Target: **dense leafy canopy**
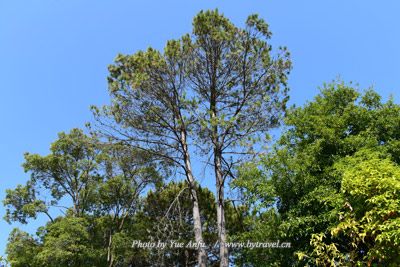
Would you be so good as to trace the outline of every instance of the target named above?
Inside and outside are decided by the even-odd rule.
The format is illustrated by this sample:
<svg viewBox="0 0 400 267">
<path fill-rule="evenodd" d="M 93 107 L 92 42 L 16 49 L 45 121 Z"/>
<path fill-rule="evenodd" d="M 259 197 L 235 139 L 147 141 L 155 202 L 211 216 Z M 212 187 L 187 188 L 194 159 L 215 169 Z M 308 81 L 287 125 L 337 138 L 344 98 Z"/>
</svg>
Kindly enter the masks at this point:
<svg viewBox="0 0 400 267">
<path fill-rule="evenodd" d="M 384 257 L 389 264 L 395 258 L 393 250 L 398 242 L 398 235 L 389 228 L 398 225 L 396 206 L 398 202 L 398 180 L 396 169 L 399 163 L 400 107 L 391 100 L 382 104 L 380 96 L 370 89 L 362 94 L 351 86 L 338 82 L 324 86 L 319 95 L 303 107 L 291 109 L 286 119 L 287 129 L 269 155 L 262 160 L 262 169 L 258 169 L 258 164 L 247 164 L 242 167 L 242 176 L 234 183 L 243 190 L 243 196 L 257 213 L 249 221 L 250 232 L 242 235 L 241 238 L 289 240 L 292 244 L 291 250 L 258 251 L 257 257 L 261 262 L 268 259 L 278 266 L 314 264 L 327 265 L 337 265 L 338 259 L 345 259 L 342 264 L 353 265 L 355 260 L 365 264 L 372 262 L 381 262 Z M 355 246 L 349 245 L 349 239 L 340 235 L 349 235 L 355 238 L 352 230 L 362 236 L 367 234 L 369 238 L 362 242 L 353 240 Z M 386 241 L 386 250 L 382 250 L 379 240 L 388 235 L 393 239 Z M 361 155 L 377 155 L 386 159 L 361 157 Z M 387 234 L 379 235 L 386 225 Z M 254 258 L 254 250 L 246 252 Z M 324 255 L 321 251 L 331 251 Z M 252 257 L 246 259 L 252 262 Z M 358 215 L 352 214 L 350 210 Z"/>
</svg>

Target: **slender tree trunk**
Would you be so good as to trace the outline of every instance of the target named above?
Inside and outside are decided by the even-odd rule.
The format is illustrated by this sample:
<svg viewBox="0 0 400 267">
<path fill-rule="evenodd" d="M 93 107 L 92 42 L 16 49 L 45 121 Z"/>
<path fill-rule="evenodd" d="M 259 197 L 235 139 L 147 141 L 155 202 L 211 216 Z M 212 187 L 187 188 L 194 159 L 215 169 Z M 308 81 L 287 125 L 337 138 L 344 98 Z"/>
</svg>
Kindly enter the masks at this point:
<svg viewBox="0 0 400 267">
<path fill-rule="evenodd" d="M 182 130 L 181 136 L 184 153 L 184 159 L 187 179 L 189 186 L 193 207 L 192 211 L 193 215 L 194 228 L 195 240 L 199 245 L 198 252 L 198 267 L 207 267 L 207 257 L 205 249 L 202 245 L 204 241 L 203 242 L 202 228 L 198 198 L 196 189 L 196 185 L 191 165 L 190 155 L 188 151 L 188 147 L 186 141 L 186 133 Z"/>
<path fill-rule="evenodd" d="M 107 250 L 107 256 L 108 266 L 111 267 L 113 266 L 113 262 L 114 258 L 113 260 L 112 247 L 112 231 L 110 231 L 109 240 Z"/>
<path fill-rule="evenodd" d="M 226 246 L 227 239 L 226 232 L 225 214 L 224 197 L 224 180 L 221 167 L 221 156 L 219 151 L 215 151 L 218 149 L 214 149 L 214 167 L 216 179 L 217 199 L 217 216 L 218 232 L 220 248 L 219 252 L 220 256 L 220 267 L 229 267 L 229 258 L 228 249 Z"/>
<path fill-rule="evenodd" d="M 212 128 L 212 141 L 214 148 L 213 150 L 214 154 L 214 167 L 216 183 L 217 199 L 217 218 L 218 238 L 220 247 L 219 251 L 220 259 L 220 267 L 229 267 L 229 256 L 228 249 L 226 246 L 227 237 L 226 232 L 225 214 L 224 197 L 224 178 L 222 170 L 222 154 L 220 142 L 218 135 L 218 127 L 216 123 Z M 211 97 L 210 101 L 211 121 L 212 123 L 217 117 L 216 95 L 217 93 L 214 84 L 211 88 Z"/>
</svg>

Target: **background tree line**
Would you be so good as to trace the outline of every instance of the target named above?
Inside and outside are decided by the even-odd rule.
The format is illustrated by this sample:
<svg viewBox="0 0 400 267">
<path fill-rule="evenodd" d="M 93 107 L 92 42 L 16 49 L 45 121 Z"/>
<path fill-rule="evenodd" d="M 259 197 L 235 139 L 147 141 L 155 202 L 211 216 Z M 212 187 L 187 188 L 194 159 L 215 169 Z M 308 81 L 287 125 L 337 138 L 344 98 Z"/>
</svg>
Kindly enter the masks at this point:
<svg viewBox="0 0 400 267">
<path fill-rule="evenodd" d="M 86 133 L 78 128 L 66 133 L 60 133 L 47 156 L 26 153 L 23 167 L 31 176 L 26 184 L 8 190 L 4 203 L 7 209 L 5 220 L 26 223 L 41 213 L 48 217 L 48 223 L 32 235 L 16 229 L 10 234 L 7 250 L 8 261 L 13 266 L 227 266 L 230 262 L 238 266 L 333 266 L 378 265 L 397 266 L 400 262 L 398 250 L 400 239 L 399 222 L 400 158 L 400 107 L 391 100 L 384 103 L 376 92 L 368 90 L 362 93 L 351 84 L 335 82 L 324 86 L 314 100 L 301 107 L 285 108 L 288 98 L 287 77 L 291 68 L 291 62 L 286 47 L 274 52 L 269 42 L 271 35 L 267 23 L 256 15 L 250 15 L 243 28 L 237 27 L 216 10 L 201 12 L 193 19 L 193 32 L 177 40 L 169 40 L 162 52 L 152 48 L 129 55 L 119 55 L 109 69 L 110 106 L 92 107 L 95 120 Z M 131 247 L 132 240 L 153 241 L 162 240 L 193 241 L 209 244 L 219 242 L 220 246 L 195 249 L 140 249 Z M 279 240 L 292 243 L 289 249 L 229 249 L 223 243 L 248 240 L 262 242 Z M 212 170 L 216 193 L 200 186 L 193 168 L 194 156 L 206 159 L 205 167 Z M 283 119 L 285 127 L 279 140 L 268 150 L 268 131 L 279 126 Z"/>
</svg>

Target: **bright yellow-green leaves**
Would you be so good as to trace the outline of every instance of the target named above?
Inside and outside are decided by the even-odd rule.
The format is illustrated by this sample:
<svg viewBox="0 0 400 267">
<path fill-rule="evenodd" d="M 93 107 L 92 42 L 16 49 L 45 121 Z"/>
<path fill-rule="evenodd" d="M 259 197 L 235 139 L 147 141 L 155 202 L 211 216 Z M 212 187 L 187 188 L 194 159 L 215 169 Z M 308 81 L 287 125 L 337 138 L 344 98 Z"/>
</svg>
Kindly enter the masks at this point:
<svg viewBox="0 0 400 267">
<path fill-rule="evenodd" d="M 342 186 L 341 190 L 342 196 L 346 201 L 342 208 L 338 213 L 339 223 L 330 229 L 329 233 L 314 234 L 311 239 L 311 244 L 314 249 L 310 255 L 317 266 L 351 266 L 355 265 L 360 266 L 371 264 L 386 264 L 391 267 L 399 264 L 398 251 L 400 244 L 400 213 L 400 167 L 383 154 L 370 150 L 364 150 L 338 163 L 338 168 L 342 174 Z M 303 252 L 297 256 L 306 256 Z"/>
</svg>

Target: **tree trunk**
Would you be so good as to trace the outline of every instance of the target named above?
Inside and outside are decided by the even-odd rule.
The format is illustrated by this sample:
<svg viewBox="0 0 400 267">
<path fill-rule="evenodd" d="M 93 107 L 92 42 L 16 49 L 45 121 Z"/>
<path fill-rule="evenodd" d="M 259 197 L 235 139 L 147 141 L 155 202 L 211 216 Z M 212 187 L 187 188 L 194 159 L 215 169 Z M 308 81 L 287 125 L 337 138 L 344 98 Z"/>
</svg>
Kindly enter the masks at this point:
<svg viewBox="0 0 400 267">
<path fill-rule="evenodd" d="M 218 232 L 219 242 L 220 248 L 219 247 L 220 260 L 220 267 L 229 267 L 229 258 L 228 249 L 226 246 L 227 239 L 226 232 L 225 214 L 224 197 L 224 180 L 221 167 L 221 157 L 220 153 L 218 149 L 214 149 L 214 167 L 216 179 L 217 199 L 217 216 Z"/>
<path fill-rule="evenodd" d="M 108 266 L 111 267 L 113 266 L 113 260 L 114 260 L 112 252 L 112 231 L 110 231 L 109 240 L 107 248 L 107 258 Z"/>
<path fill-rule="evenodd" d="M 217 199 L 217 217 L 218 239 L 220 247 L 219 251 L 220 261 L 220 267 L 229 267 L 229 256 L 228 249 L 226 246 L 227 237 L 226 234 L 225 213 L 224 198 L 224 177 L 222 169 L 222 154 L 221 147 L 218 130 L 218 125 L 214 121 L 218 117 L 217 110 L 217 100 L 216 79 L 214 75 L 212 81 L 212 85 L 210 89 L 210 119 L 212 127 L 212 140 L 214 156 L 214 167 L 216 183 Z M 216 73 L 215 68 L 214 69 L 214 74 Z M 213 121 L 216 124 L 212 125 Z"/>
<path fill-rule="evenodd" d="M 181 134 L 182 142 L 184 153 L 184 158 L 186 175 L 189 186 L 193 207 L 192 211 L 193 215 L 194 228 L 195 240 L 198 245 L 199 243 L 197 259 L 198 257 L 198 267 L 207 267 L 207 256 L 203 244 L 202 227 L 200 213 L 198 198 L 196 189 L 196 185 L 192 170 L 190 156 L 187 145 L 186 140 L 186 135 L 184 131 Z"/>
</svg>

